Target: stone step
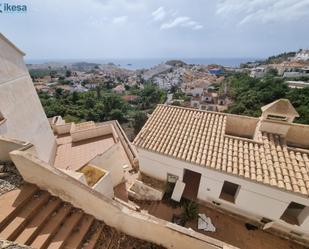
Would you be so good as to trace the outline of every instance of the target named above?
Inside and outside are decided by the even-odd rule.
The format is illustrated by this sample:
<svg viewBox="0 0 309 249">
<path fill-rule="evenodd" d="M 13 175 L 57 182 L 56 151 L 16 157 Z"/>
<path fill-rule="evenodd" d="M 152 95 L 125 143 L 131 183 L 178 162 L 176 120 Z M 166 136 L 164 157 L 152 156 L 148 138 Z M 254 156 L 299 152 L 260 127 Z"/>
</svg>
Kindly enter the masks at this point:
<svg viewBox="0 0 309 249">
<path fill-rule="evenodd" d="M 5 226 L 15 217 L 18 212 L 38 190 L 36 186 L 28 184 L 26 184 L 20 189 L 14 190 L 9 192 L 4 195 L 0 196 L 0 205 L 1 209 L 0 216 L 0 231 L 2 231 Z"/>
<path fill-rule="evenodd" d="M 20 244 L 24 244 L 26 245 L 31 243 L 37 235 L 48 219 L 51 215 L 60 205 L 62 201 L 58 198 L 53 197 L 51 198 L 50 198 L 46 206 L 40 210 L 36 216 L 30 221 L 22 232 L 16 239 L 15 241 Z"/>
<path fill-rule="evenodd" d="M 48 247 L 46 248 L 51 249 L 57 249 L 62 248 L 69 235 L 70 235 L 73 229 L 77 224 L 80 220 L 83 214 L 81 211 L 82 210 L 78 210 L 74 209 L 69 215 L 66 219 L 61 227 L 52 239 Z"/>
<path fill-rule="evenodd" d="M 99 226 L 96 229 L 85 244 L 84 245 L 82 248 L 85 249 L 94 249 L 96 246 L 98 242 L 98 240 L 103 229 L 103 225 Z"/>
<path fill-rule="evenodd" d="M 85 214 L 82 218 L 80 222 L 76 227 L 76 229 L 73 229 L 73 230 L 65 244 L 63 248 L 68 249 L 76 249 L 81 247 L 82 243 L 84 240 L 86 235 L 92 224 L 94 220 L 94 217 L 90 215 Z"/>
<path fill-rule="evenodd" d="M 31 219 L 46 202 L 48 201 L 49 197 L 49 193 L 47 192 L 39 192 L 32 197 L 17 214 L 15 218 L 12 219 L 8 225 L 4 228 L 0 234 L 0 237 L 3 239 L 10 240 L 14 240 L 22 231 L 26 225 Z"/>
<path fill-rule="evenodd" d="M 38 249 L 45 249 L 48 245 L 49 242 L 56 233 L 57 233 L 58 229 L 65 219 L 66 217 L 69 213 L 71 209 L 71 206 L 67 204 L 64 204 L 61 208 L 54 213 L 52 215 L 48 221 L 42 228 L 38 235 L 30 245 L 30 247 Z"/>
</svg>

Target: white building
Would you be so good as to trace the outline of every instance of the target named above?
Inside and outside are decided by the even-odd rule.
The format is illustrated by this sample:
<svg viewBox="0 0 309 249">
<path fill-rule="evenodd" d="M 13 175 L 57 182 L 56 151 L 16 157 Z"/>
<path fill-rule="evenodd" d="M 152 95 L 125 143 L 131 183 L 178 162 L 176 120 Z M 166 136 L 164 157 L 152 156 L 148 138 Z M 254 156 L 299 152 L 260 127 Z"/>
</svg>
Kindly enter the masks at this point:
<svg viewBox="0 0 309 249">
<path fill-rule="evenodd" d="M 261 78 L 265 76 L 266 74 L 266 68 L 264 67 L 256 67 L 252 69 L 251 68 L 250 77 L 257 78 Z"/>
<path fill-rule="evenodd" d="M 309 60 L 309 49 L 302 49 L 301 51 L 297 53 L 293 59 L 293 60 L 300 61 L 300 60 L 303 61 Z"/>
<path fill-rule="evenodd" d="M 309 87 L 309 82 L 301 81 L 286 81 L 286 82 L 290 88 L 297 88 L 301 89 L 307 87 Z"/>
<path fill-rule="evenodd" d="M 207 112 L 193 109 L 171 106 L 159 105 L 149 119 L 134 141 L 136 147 L 138 151 L 140 163 L 140 171 L 151 177 L 164 181 L 171 178 L 178 179 L 179 184 L 186 184 L 183 192 L 177 194 L 184 197 L 214 203 L 225 209 L 258 221 L 266 223 L 264 227 L 266 229 L 271 227 L 300 236 L 309 240 L 309 126 L 291 123 L 298 114 L 288 100 L 281 99 L 262 108 L 263 113 L 260 118 L 256 118 L 212 112 Z"/>
<path fill-rule="evenodd" d="M 30 142 L 34 145 L 38 157 L 45 162 L 50 162 L 54 155 L 56 148 L 56 140 L 51 129 L 44 111 L 35 90 L 32 80 L 24 63 L 23 58 L 25 54 L 21 51 L 0 33 L 0 111 L 0 137 L 13 139 Z"/>
</svg>

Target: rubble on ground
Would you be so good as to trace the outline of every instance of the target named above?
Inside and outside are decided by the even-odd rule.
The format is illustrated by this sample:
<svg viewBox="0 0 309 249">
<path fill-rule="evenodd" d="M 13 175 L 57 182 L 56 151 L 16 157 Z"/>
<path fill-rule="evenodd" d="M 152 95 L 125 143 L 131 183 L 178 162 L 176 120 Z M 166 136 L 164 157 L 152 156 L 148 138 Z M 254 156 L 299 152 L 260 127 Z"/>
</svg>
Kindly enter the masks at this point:
<svg viewBox="0 0 309 249">
<path fill-rule="evenodd" d="M 0 196 L 7 192 L 8 192 L 17 188 L 23 184 L 23 179 L 19 173 L 15 166 L 12 162 L 1 162 L 0 160 Z"/>
<path fill-rule="evenodd" d="M 5 240 L 0 239 L 0 248 L 3 249 L 30 249 L 30 247 L 22 245 L 17 244 L 17 243 Z"/>
</svg>

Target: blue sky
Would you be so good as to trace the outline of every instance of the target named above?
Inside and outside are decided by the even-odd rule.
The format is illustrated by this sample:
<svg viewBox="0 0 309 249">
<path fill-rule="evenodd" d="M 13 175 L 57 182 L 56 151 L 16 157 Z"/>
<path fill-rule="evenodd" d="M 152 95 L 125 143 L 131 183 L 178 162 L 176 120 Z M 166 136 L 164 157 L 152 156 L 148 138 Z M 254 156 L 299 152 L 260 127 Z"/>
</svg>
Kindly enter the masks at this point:
<svg viewBox="0 0 309 249">
<path fill-rule="evenodd" d="M 29 11 L 25 14 L 0 14 L 0 31 L 26 53 L 28 59 L 73 59 L 88 58 L 92 59 L 105 58 L 172 58 L 198 58 L 265 57 L 285 51 L 297 50 L 301 48 L 309 48 L 309 0 L 164 0 L 20 0 L 6 2 L 20 4 L 27 4 Z"/>
</svg>

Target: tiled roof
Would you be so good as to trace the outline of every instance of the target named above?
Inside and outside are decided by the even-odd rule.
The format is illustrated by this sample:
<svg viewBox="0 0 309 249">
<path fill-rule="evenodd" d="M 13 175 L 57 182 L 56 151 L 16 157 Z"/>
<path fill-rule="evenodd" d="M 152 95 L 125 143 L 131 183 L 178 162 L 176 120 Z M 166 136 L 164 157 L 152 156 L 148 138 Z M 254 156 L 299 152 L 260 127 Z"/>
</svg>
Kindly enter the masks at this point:
<svg viewBox="0 0 309 249">
<path fill-rule="evenodd" d="M 157 152 L 199 165 L 199 166 L 211 168 L 261 183 L 308 196 L 309 194 L 309 155 L 306 150 L 296 149 L 289 148 L 285 143 L 284 139 L 278 135 L 262 132 L 259 133 L 256 140 L 247 139 L 225 135 L 225 127 L 227 114 L 211 112 L 173 106 L 159 105 L 155 110 L 134 141 L 136 146 Z"/>
</svg>

